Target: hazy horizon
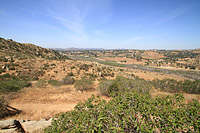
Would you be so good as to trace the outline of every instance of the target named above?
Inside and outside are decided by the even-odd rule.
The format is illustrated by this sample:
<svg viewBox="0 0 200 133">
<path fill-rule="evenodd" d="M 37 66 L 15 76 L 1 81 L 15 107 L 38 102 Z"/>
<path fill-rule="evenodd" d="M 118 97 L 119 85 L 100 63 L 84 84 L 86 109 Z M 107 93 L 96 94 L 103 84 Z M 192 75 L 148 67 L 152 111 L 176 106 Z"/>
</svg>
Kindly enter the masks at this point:
<svg viewBox="0 0 200 133">
<path fill-rule="evenodd" d="M 115 49 L 193 49 L 200 48 L 200 1 L 198 0 L 139 0 L 79 0 L 75 1 L 65 0 L 43 0 L 37 1 L 29 0 L 31 1 L 21 0 L 1 0 L 0 11 L 0 37 L 8 39 L 12 39 L 18 42 L 25 43 L 30 43 L 47 48 L 68 48 L 72 47 L 77 48 L 92 48 Z"/>
</svg>

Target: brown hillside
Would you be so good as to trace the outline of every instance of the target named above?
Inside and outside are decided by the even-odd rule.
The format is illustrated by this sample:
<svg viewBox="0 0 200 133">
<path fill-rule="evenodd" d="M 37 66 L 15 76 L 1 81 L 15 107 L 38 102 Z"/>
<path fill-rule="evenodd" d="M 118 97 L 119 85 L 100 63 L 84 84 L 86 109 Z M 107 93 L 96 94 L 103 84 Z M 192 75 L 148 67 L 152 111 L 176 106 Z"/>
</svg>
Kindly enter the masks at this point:
<svg viewBox="0 0 200 133">
<path fill-rule="evenodd" d="M 7 39 L 0 38 L 0 52 L 2 57 L 3 55 L 6 59 L 7 56 L 13 56 L 14 58 L 18 58 L 39 57 L 49 59 L 70 59 L 66 56 L 64 56 L 58 53 L 57 51 L 45 48 L 40 47 L 32 44 L 27 44 L 19 43 L 10 39 L 5 40 Z"/>
</svg>

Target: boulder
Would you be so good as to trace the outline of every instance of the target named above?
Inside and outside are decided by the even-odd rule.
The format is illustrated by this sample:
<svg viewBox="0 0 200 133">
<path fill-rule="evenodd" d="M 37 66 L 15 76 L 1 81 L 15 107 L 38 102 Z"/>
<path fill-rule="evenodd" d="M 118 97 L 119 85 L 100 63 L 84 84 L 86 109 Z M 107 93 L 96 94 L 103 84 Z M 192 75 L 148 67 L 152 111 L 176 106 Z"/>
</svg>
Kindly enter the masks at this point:
<svg viewBox="0 0 200 133">
<path fill-rule="evenodd" d="M 8 119 L 10 120 L 6 120 L 0 121 L 0 129 L 4 129 L 9 128 L 15 126 L 16 120 L 12 119 Z"/>
<path fill-rule="evenodd" d="M 27 132 L 33 132 L 44 129 L 45 128 L 49 126 L 50 124 L 51 126 L 51 121 L 42 120 L 40 121 L 29 121 L 21 123 L 21 125 L 24 131 Z"/>
<path fill-rule="evenodd" d="M 39 121 L 22 120 L 16 120 L 12 119 L 8 120 L 0 121 L 0 133 L 11 133 L 24 132 L 35 133 L 42 132 L 43 129 L 51 125 L 52 119 L 52 118 L 48 120 L 44 119 L 42 119 Z"/>
</svg>

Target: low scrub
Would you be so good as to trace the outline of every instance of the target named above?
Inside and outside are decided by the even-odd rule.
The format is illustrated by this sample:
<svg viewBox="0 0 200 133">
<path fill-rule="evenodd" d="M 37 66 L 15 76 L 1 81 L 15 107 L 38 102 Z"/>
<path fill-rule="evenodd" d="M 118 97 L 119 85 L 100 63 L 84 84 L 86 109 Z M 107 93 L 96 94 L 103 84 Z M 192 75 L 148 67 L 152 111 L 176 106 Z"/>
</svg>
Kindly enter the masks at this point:
<svg viewBox="0 0 200 133">
<path fill-rule="evenodd" d="M 100 82 L 98 88 L 102 95 L 106 96 L 110 96 L 110 94 L 112 90 L 111 91 L 111 87 L 113 83 L 113 81 L 111 80 L 104 80 Z"/>
<path fill-rule="evenodd" d="M 35 85 L 37 86 L 35 87 L 42 88 L 43 88 L 47 86 L 47 84 L 45 80 L 38 80 Z"/>
<path fill-rule="evenodd" d="M 150 89 L 152 88 L 151 83 L 145 80 L 137 78 L 135 79 L 130 79 L 120 76 L 117 77 L 113 80 L 104 80 L 100 82 L 98 87 L 102 95 L 109 96 L 116 96 L 120 93 L 118 92 L 122 92 L 126 89 L 133 89 L 139 92 L 140 92 L 144 93 L 149 92 Z"/>
<path fill-rule="evenodd" d="M 0 97 L 0 111 L 1 109 L 0 114 L 0 118 L 2 118 L 7 115 L 8 112 L 7 107 L 8 104 L 6 99 L 4 97 Z"/>
<path fill-rule="evenodd" d="M 158 88 L 162 91 L 165 91 L 173 93 L 180 93 L 184 92 L 185 93 L 196 94 L 200 94 L 200 80 L 191 81 L 189 80 L 179 81 L 172 79 L 167 79 L 159 80 L 157 79 L 152 81 L 152 85 L 156 88 Z"/>
<path fill-rule="evenodd" d="M 200 105 L 198 101 L 194 100 L 187 104 L 184 103 L 184 98 L 182 95 L 178 94 L 172 96 L 168 96 L 163 98 L 152 99 L 148 93 L 139 93 L 132 89 L 126 89 L 117 96 L 110 100 L 107 104 L 105 100 L 100 100 L 100 98 L 95 98 L 94 94 L 93 96 L 86 101 L 75 106 L 75 110 L 71 111 L 57 115 L 50 126 L 43 131 L 50 133 L 57 132 L 128 132 L 173 132 L 200 132 L 199 117 L 200 119 Z"/>
<path fill-rule="evenodd" d="M 75 79 L 69 76 L 67 76 L 62 80 L 64 86 L 65 85 L 71 85 L 75 83 Z"/>
<path fill-rule="evenodd" d="M 83 91 L 91 89 L 93 89 L 93 80 L 85 78 L 83 78 L 81 79 L 76 81 L 74 87 L 75 87 L 77 91 Z"/>
<path fill-rule="evenodd" d="M 15 92 L 20 90 L 21 89 L 25 87 L 27 87 L 31 86 L 31 83 L 27 81 L 17 80 L 7 80 L 3 81 L 0 81 L 0 92 Z"/>
<path fill-rule="evenodd" d="M 50 80 L 49 79 L 48 84 L 55 86 L 61 86 L 62 84 L 60 81 L 56 80 Z"/>
</svg>

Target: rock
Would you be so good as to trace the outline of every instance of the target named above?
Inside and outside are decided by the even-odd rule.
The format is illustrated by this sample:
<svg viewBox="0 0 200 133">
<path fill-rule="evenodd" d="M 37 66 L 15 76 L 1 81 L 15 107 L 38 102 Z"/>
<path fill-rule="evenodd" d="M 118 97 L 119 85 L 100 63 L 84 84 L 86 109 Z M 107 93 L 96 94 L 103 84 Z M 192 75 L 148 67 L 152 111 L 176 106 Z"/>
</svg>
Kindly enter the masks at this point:
<svg viewBox="0 0 200 133">
<path fill-rule="evenodd" d="M 8 129 L 0 130 L 0 133 L 18 133 L 17 128 L 10 128 L 12 129 Z"/>
<path fill-rule="evenodd" d="M 41 120 L 43 121 L 29 121 L 22 123 L 21 122 L 22 127 L 25 132 L 33 132 L 44 129 L 45 128 L 49 126 L 50 124 L 51 126 L 51 121 Z"/>
<path fill-rule="evenodd" d="M 12 119 L 8 120 L 0 121 L 0 129 L 3 129 L 11 127 L 11 126 L 15 126 L 16 120 Z"/>
<path fill-rule="evenodd" d="M 52 118 L 51 118 L 47 121 L 52 121 L 54 119 Z"/>
<path fill-rule="evenodd" d="M 34 133 L 42 132 L 43 129 L 51 125 L 52 119 L 53 118 L 48 119 L 50 120 L 42 119 L 39 121 L 22 120 L 16 120 L 12 119 L 8 120 L 0 121 L 0 133 L 12 133 L 23 132 L 27 132 L 31 133 L 36 132 Z"/>
</svg>

